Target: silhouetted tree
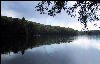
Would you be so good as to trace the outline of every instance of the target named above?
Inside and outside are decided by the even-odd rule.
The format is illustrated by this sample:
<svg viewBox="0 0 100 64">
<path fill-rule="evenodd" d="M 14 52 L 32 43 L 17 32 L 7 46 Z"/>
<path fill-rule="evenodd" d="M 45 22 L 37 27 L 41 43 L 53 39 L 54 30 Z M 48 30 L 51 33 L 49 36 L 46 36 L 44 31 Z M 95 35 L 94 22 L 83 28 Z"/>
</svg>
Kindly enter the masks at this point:
<svg viewBox="0 0 100 64">
<path fill-rule="evenodd" d="M 23 16 L 22 21 L 25 21 L 25 18 Z"/>
<path fill-rule="evenodd" d="M 76 3 L 71 7 L 72 6 L 68 7 L 67 4 L 70 2 L 68 1 L 41 1 L 41 3 L 40 1 L 36 7 L 35 7 L 38 12 L 39 10 L 40 14 L 46 14 L 47 11 L 47 14 L 51 16 L 56 16 L 59 12 L 60 14 L 62 10 L 67 11 L 65 12 L 69 14 L 68 15 L 72 16 L 70 17 L 75 17 L 76 15 L 76 11 L 78 11 L 79 17 L 78 16 L 78 21 L 80 21 L 83 25 L 84 23 L 84 27 L 87 28 L 87 22 L 90 21 L 100 20 L 99 14 L 96 14 L 99 9 L 100 11 L 99 5 L 100 7 L 100 1 L 73 1 Z M 49 6 L 52 5 L 52 6 L 50 9 Z"/>
</svg>

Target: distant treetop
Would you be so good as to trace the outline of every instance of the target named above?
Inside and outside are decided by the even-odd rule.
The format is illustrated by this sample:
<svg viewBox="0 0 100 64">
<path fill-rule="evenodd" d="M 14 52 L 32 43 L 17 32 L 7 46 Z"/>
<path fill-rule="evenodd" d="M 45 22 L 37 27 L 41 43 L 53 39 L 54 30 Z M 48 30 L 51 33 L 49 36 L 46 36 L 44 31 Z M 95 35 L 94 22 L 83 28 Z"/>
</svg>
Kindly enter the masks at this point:
<svg viewBox="0 0 100 64">
<path fill-rule="evenodd" d="M 22 20 L 25 21 L 25 18 L 23 16 Z"/>
</svg>

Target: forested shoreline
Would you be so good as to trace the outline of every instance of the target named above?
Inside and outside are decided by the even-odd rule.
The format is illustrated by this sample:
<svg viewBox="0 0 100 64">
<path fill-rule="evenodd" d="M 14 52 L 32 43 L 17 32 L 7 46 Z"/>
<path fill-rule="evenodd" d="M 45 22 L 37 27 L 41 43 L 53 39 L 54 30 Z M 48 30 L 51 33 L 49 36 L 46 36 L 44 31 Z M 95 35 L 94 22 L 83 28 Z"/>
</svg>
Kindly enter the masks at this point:
<svg viewBox="0 0 100 64">
<path fill-rule="evenodd" d="M 78 31 L 71 28 L 68 28 L 57 26 L 46 25 L 34 22 L 26 20 L 25 20 L 24 16 L 22 19 L 9 17 L 5 16 L 1 16 L 2 31 L 2 34 L 5 34 L 2 36 L 6 35 L 10 36 L 9 35 L 11 36 L 12 35 L 16 36 L 21 35 L 28 37 L 26 36 L 40 35 L 77 35 L 78 33 Z"/>
<path fill-rule="evenodd" d="M 85 31 L 81 31 L 75 30 L 71 28 L 68 28 L 57 26 L 46 25 L 30 21 L 26 20 L 25 20 L 24 16 L 22 19 L 9 17 L 5 16 L 1 16 L 1 36 L 5 38 L 9 37 L 7 38 L 11 37 L 14 38 L 12 37 L 17 38 L 15 37 L 22 38 L 26 38 L 24 39 L 29 38 L 34 36 L 47 35 L 65 35 L 70 36 L 68 35 L 72 36 L 81 34 L 85 35 L 83 34 L 92 35 L 94 34 L 95 35 L 100 35 L 100 30 L 95 30 Z"/>
<path fill-rule="evenodd" d="M 77 35 L 78 33 L 78 31 L 71 28 L 68 28 L 57 26 L 46 25 L 30 21 L 26 20 L 25 20 L 24 16 L 22 19 L 9 17 L 5 16 L 1 16 L 1 35 L 2 39 L 1 41 L 2 45 L 1 49 L 1 53 L 6 53 L 12 51 L 15 53 L 18 53 L 18 51 L 22 51 L 20 52 L 24 53 L 24 50 L 28 48 L 32 48 L 39 45 L 45 44 L 49 44 L 59 42 L 71 42 L 68 39 L 72 36 Z"/>
<path fill-rule="evenodd" d="M 100 35 L 100 30 L 83 31 L 81 31 L 75 30 L 71 28 L 68 28 L 57 26 L 46 25 L 30 21 L 26 20 L 25 20 L 24 16 L 22 19 L 9 17 L 5 16 L 1 16 L 1 41 L 2 45 L 1 49 L 1 53 L 6 53 L 12 51 L 15 53 L 16 53 L 20 50 L 22 53 L 23 54 L 25 49 L 30 48 L 34 48 L 32 47 L 44 44 L 50 44 L 58 42 L 70 42 L 74 39 L 69 39 L 73 37 L 73 36 L 82 35 Z"/>
</svg>

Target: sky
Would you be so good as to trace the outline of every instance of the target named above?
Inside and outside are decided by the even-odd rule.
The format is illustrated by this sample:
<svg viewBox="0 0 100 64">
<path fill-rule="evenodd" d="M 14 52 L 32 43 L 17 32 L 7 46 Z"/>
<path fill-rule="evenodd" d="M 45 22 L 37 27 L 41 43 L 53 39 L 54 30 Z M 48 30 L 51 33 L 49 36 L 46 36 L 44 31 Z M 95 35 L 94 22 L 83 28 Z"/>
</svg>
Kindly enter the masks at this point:
<svg viewBox="0 0 100 64">
<path fill-rule="evenodd" d="M 73 18 L 75 17 L 71 17 L 67 14 L 65 13 L 67 12 L 63 11 L 59 14 L 58 14 L 54 17 L 50 16 L 46 14 L 39 14 L 39 12 L 35 11 L 35 6 L 37 5 L 38 1 L 1 1 L 1 14 L 2 16 L 6 16 L 16 18 L 20 18 L 25 17 L 27 21 L 28 20 L 31 20 L 29 21 L 36 22 L 42 24 L 55 26 L 68 27 L 72 28 L 76 30 L 80 30 L 79 31 L 83 29 L 81 28 L 85 27 L 81 24 L 79 23 L 81 22 L 77 21 L 77 17 Z M 98 21 L 92 22 L 88 22 L 88 26 L 89 30 L 100 30 L 100 28 L 97 28 L 100 27 L 100 20 Z M 75 2 L 72 2 L 67 5 L 70 6 Z M 97 27 L 95 27 L 94 24 L 95 22 L 97 25 Z M 100 9 L 98 13 L 99 15 L 100 13 Z"/>
</svg>

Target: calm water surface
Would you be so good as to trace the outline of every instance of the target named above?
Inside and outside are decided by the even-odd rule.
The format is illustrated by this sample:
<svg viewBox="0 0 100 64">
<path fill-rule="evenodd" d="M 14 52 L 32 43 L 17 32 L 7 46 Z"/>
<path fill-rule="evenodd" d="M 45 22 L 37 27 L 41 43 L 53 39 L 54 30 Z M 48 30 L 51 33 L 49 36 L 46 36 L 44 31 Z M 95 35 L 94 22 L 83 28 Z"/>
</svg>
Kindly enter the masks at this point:
<svg viewBox="0 0 100 64">
<path fill-rule="evenodd" d="M 1 64 L 100 64 L 100 36 L 77 36 L 75 37 L 71 37 L 75 39 L 69 43 L 65 42 L 59 42 L 59 44 L 55 43 L 57 44 L 46 45 L 42 45 L 38 47 L 33 47 L 35 48 L 25 50 L 25 53 L 22 55 L 20 51 L 19 52 L 15 54 L 16 53 L 11 52 L 7 54 L 1 54 Z"/>
</svg>

